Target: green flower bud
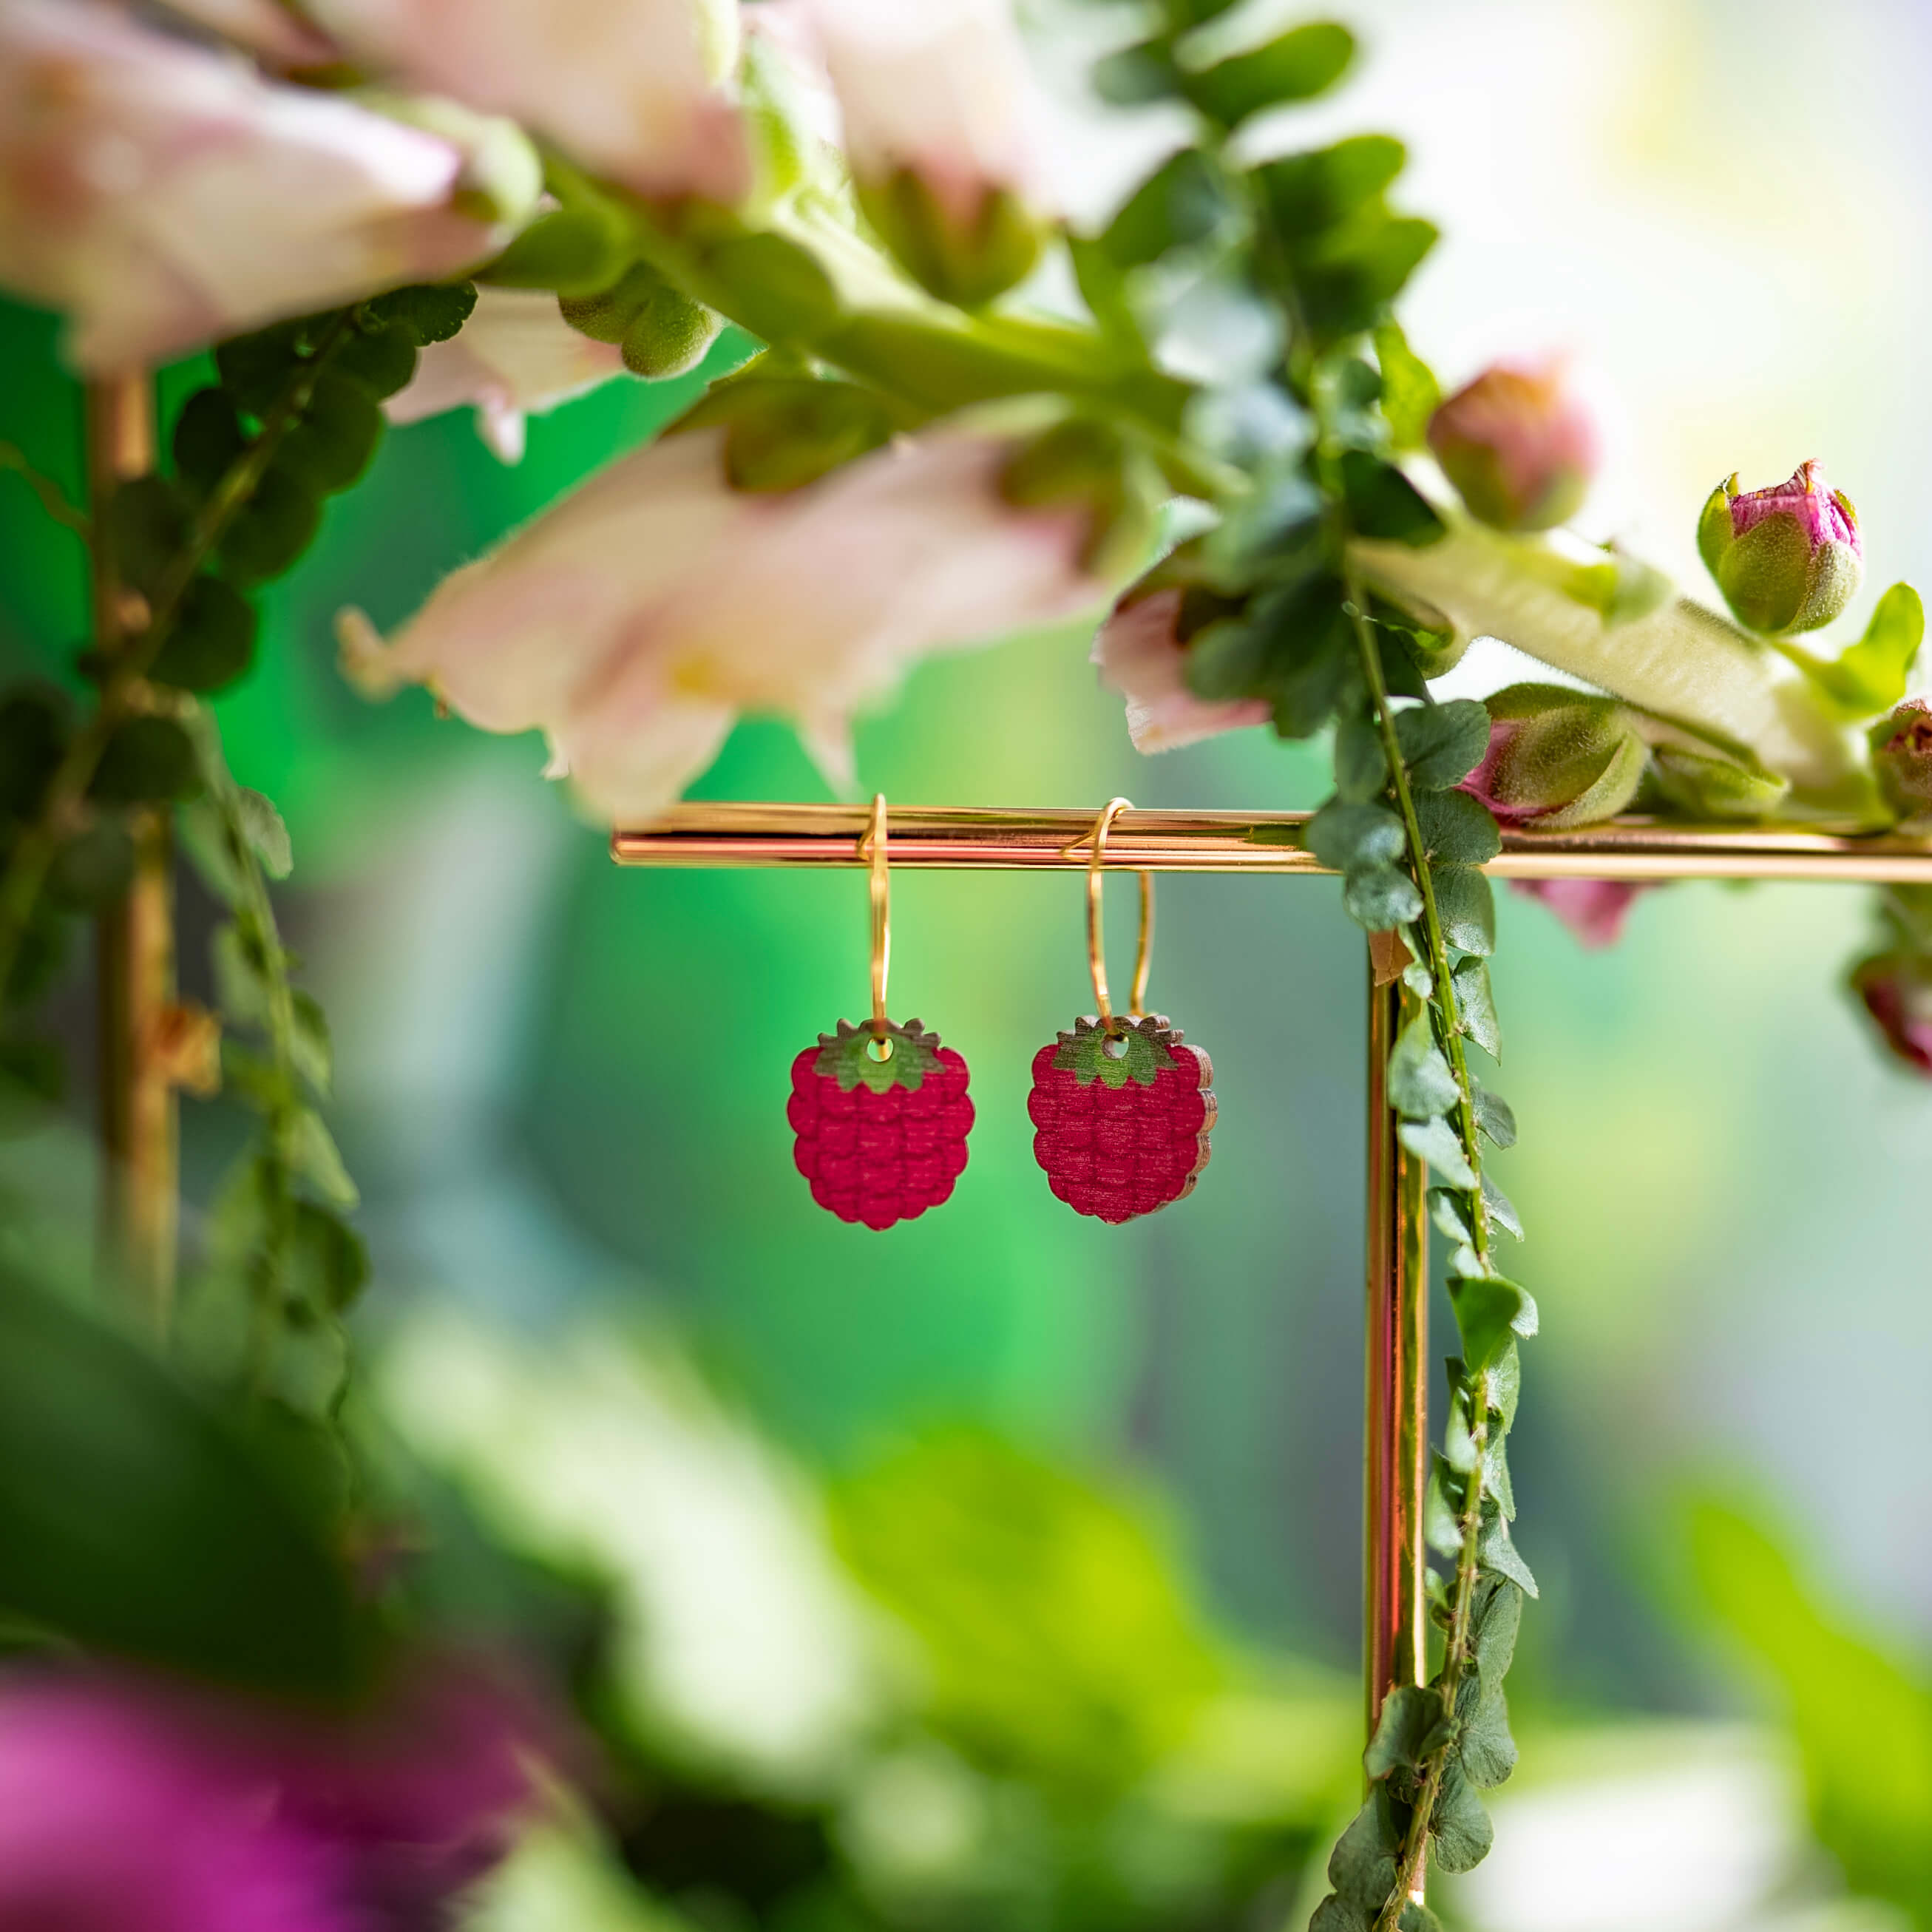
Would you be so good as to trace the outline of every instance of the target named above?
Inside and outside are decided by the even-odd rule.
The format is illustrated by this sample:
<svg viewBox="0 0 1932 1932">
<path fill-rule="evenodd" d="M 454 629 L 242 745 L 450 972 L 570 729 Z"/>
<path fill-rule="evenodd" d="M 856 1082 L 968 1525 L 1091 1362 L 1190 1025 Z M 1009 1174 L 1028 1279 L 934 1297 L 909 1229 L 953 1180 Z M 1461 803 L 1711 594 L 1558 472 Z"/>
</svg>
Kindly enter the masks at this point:
<svg viewBox="0 0 1932 1932">
<path fill-rule="evenodd" d="M 1460 788 L 1480 800 L 1502 824 L 1558 830 L 1604 822 L 1624 810 L 1633 800 L 1647 769 L 1649 748 L 1628 710 L 1611 699 L 1592 698 L 1557 686 L 1527 685 L 1509 688 L 1487 700 L 1492 718 L 1490 749 Z"/>
<path fill-rule="evenodd" d="M 1699 550 L 1738 621 L 1747 628 L 1773 636 L 1815 630 L 1838 616 L 1856 592 L 1862 577 L 1862 544 L 1853 507 L 1842 492 L 1826 490 L 1819 464 L 1807 460 L 1786 484 L 1740 494 L 1735 474 L 1711 494 L 1700 519 Z"/>
<path fill-rule="evenodd" d="M 721 329 L 722 319 L 676 287 L 648 264 L 638 262 L 611 286 L 592 296 L 560 298 L 559 307 L 565 319 L 572 327 L 596 340 L 621 345 L 624 363 L 633 373 L 652 380 L 684 374 L 700 361 Z"/>
</svg>

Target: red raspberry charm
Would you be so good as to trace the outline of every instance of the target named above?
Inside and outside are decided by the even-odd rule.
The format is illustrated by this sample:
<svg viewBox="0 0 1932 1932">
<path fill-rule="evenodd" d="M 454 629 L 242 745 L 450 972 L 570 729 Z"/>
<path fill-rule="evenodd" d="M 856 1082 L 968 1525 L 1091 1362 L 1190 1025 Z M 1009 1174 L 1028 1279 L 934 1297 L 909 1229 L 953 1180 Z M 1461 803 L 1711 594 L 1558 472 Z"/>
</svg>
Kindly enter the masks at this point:
<svg viewBox="0 0 1932 1932">
<path fill-rule="evenodd" d="M 838 1023 L 837 1031 L 798 1054 L 794 1063 L 788 1117 L 796 1135 L 794 1160 L 818 1203 L 845 1220 L 878 1230 L 918 1216 L 947 1200 L 968 1160 L 967 1136 L 975 1118 L 965 1061 L 914 1020 L 902 1028 L 889 1022 Z M 877 1059 L 872 1049 L 881 1040 L 890 1046 L 890 1058 Z"/>
<path fill-rule="evenodd" d="M 1210 1132 L 1217 1114 L 1210 1059 L 1204 1050 L 1183 1044 L 1182 1034 L 1159 1015 L 1105 1022 L 1086 1016 L 1034 1056 L 1028 1112 L 1036 1128 L 1034 1152 L 1055 1196 L 1079 1212 L 1115 1225 L 1160 1209 L 1190 1193 L 1210 1156 Z"/>
</svg>

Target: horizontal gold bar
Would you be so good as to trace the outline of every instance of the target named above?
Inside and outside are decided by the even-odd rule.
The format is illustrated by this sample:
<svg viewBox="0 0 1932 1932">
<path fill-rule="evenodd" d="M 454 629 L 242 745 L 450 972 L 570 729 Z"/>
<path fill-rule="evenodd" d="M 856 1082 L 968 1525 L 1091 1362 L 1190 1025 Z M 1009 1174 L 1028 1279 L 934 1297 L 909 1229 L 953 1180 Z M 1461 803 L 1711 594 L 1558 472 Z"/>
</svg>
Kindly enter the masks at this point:
<svg viewBox="0 0 1932 1932">
<path fill-rule="evenodd" d="M 1690 826 L 1628 818 L 1585 830 L 1560 832 L 1505 830 L 1502 855 L 1484 868 L 1495 876 L 1523 879 L 1583 878 L 1640 881 L 1700 878 L 1932 884 L 1932 839 L 1855 834 L 1849 830 Z M 869 806 L 838 804 L 704 802 L 680 805 L 650 822 L 613 832 L 611 854 L 619 865 L 684 867 L 839 867 L 863 863 L 858 848 L 869 825 Z M 1097 813 L 1084 808 L 1029 810 L 905 806 L 890 808 L 886 831 L 891 863 L 901 869 L 1064 869 L 1088 864 L 1086 840 Z M 1108 867 L 1147 871 L 1318 874 L 1325 872 L 1303 844 L 1309 814 L 1127 808 L 1116 816 L 1107 838 Z"/>
</svg>

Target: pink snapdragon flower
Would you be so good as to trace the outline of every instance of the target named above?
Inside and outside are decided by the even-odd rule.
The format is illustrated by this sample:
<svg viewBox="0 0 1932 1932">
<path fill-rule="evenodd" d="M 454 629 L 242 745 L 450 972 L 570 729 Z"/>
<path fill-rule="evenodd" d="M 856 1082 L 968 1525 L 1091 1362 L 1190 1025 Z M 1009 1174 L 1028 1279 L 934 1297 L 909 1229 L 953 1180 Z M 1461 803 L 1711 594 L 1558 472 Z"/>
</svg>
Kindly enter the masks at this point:
<svg viewBox="0 0 1932 1932">
<path fill-rule="evenodd" d="M 482 1666 L 446 1660 L 428 1664 L 381 1708 L 358 1718 L 326 1720 L 121 1674 L 26 1676 L 0 1686 L 0 1928 L 8 1932 L 417 1932 L 445 1926 L 455 1897 L 500 1857 L 531 1796 L 531 1753 L 548 1742 L 525 1696 Z"/>
<path fill-rule="evenodd" d="M 1620 940 L 1629 910 L 1640 895 L 1652 887 L 1646 884 L 1587 878 L 1510 880 L 1513 889 L 1542 903 L 1566 926 L 1582 945 L 1594 949 L 1610 946 Z"/>
<path fill-rule="evenodd" d="M 1580 508 L 1600 460 L 1600 436 L 1594 414 L 1572 385 L 1566 363 L 1554 358 L 1542 362 L 1496 364 L 1441 404 L 1430 419 L 1426 439 L 1439 464 L 1473 515 L 1483 522 L 1510 532 L 1541 530 L 1564 523 Z"/>
<path fill-rule="evenodd" d="M 360 613 L 345 612 L 340 624 L 347 669 L 371 694 L 423 682 L 458 714 L 488 730 L 543 730 L 552 746 L 552 776 L 567 776 L 592 810 L 615 819 L 658 812 L 712 761 L 741 712 L 788 716 L 834 787 L 853 787 L 850 723 L 858 709 L 889 694 L 910 665 L 934 651 L 980 643 L 1098 606 L 1108 590 L 1087 563 L 1094 520 L 1090 505 L 1071 502 L 1022 508 L 1006 499 L 1001 480 L 1018 446 L 1006 436 L 956 426 L 890 444 L 799 488 L 772 491 L 734 489 L 727 475 L 725 429 L 713 425 L 673 434 L 610 464 L 478 562 L 454 572 L 386 647 Z"/>
<path fill-rule="evenodd" d="M 731 86 L 740 48 L 736 0 L 309 0 L 308 12 L 348 51 L 403 85 L 446 95 L 488 112 L 506 116 L 554 140 L 578 162 L 648 196 L 670 200 L 693 195 L 729 205 L 748 192 L 754 174 L 747 127 Z"/>
<path fill-rule="evenodd" d="M 1137 751 L 1153 752 L 1177 748 L 1229 730 L 1268 723 L 1272 708 L 1264 698 L 1207 700 L 1192 692 L 1185 680 L 1186 645 L 1180 632 L 1185 591 L 1178 585 L 1148 590 L 1136 586 L 1120 599 L 1096 634 L 1090 656 L 1103 683 L 1124 695 L 1129 734 Z"/>
<path fill-rule="evenodd" d="M 556 297 L 546 290 L 479 288 L 476 307 L 458 334 L 423 350 L 413 380 L 383 406 L 390 422 L 405 424 L 466 405 L 474 407 L 478 433 L 491 452 L 507 464 L 518 462 L 524 454 L 526 417 L 545 412 L 623 372 L 623 358 L 619 346 L 592 340 L 563 320 Z"/>
<path fill-rule="evenodd" d="M 1921 952 L 1900 951 L 1865 960 L 1853 973 L 1852 985 L 1891 1052 L 1904 1064 L 1921 1075 L 1932 1078 L 1932 958 Z"/>
<path fill-rule="evenodd" d="M 527 151 L 515 131 L 448 110 L 436 134 L 336 97 L 268 82 L 242 59 L 166 35 L 97 0 L 0 0 L 0 281 L 69 314 L 73 358 L 91 372 L 144 365 L 274 320 L 461 271 L 495 254 L 533 205 L 539 182 L 533 156 L 512 198 L 526 188 L 528 206 L 500 208 L 501 220 L 472 211 L 471 164 L 496 171 L 496 156 Z"/>
</svg>

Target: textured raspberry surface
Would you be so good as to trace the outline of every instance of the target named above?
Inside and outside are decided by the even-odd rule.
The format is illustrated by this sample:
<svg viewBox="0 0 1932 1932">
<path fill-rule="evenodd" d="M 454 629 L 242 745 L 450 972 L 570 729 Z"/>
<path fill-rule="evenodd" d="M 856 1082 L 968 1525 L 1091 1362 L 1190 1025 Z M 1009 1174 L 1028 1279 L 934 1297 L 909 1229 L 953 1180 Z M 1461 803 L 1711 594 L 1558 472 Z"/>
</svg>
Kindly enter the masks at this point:
<svg viewBox="0 0 1932 1932">
<path fill-rule="evenodd" d="M 794 1159 L 817 1202 L 845 1221 L 880 1230 L 920 1214 L 948 1199 L 968 1160 L 967 1138 L 975 1115 L 968 1092 L 968 1071 L 962 1056 L 928 1036 L 933 1046 L 932 1064 L 916 1086 L 844 1086 L 834 1075 L 818 1070 L 824 1062 L 824 1044 L 802 1052 L 794 1061 L 788 1116 L 796 1136 Z"/>
<path fill-rule="evenodd" d="M 1210 1154 L 1209 1132 L 1216 1115 L 1210 1062 L 1204 1051 L 1184 1044 L 1180 1034 L 1156 1015 L 1136 1024 L 1144 1047 L 1136 1046 L 1132 1064 L 1145 1078 L 1096 1073 L 1094 1054 L 1102 1052 L 1095 1020 L 1084 1019 L 1034 1056 L 1028 1112 L 1036 1131 L 1034 1150 L 1055 1196 L 1081 1213 L 1117 1224 L 1161 1208 L 1190 1193 Z"/>
</svg>

